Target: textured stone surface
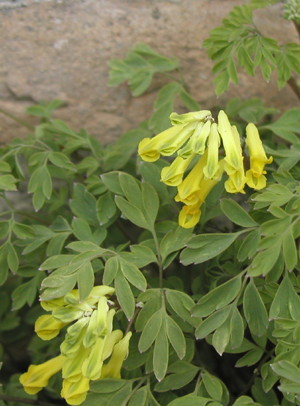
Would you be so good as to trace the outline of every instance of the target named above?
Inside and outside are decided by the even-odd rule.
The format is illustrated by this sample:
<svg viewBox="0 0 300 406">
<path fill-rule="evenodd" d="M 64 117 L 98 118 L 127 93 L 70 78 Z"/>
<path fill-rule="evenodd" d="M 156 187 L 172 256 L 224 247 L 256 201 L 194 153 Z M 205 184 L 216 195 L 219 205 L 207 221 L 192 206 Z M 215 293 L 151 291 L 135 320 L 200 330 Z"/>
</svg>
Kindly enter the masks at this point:
<svg viewBox="0 0 300 406">
<path fill-rule="evenodd" d="M 132 98 L 126 84 L 115 88 L 108 87 L 108 68 L 107 63 L 110 59 L 124 57 L 129 49 L 137 42 L 145 42 L 162 53 L 180 60 L 186 82 L 190 85 L 193 96 L 206 108 L 216 105 L 222 106 L 229 97 L 262 97 L 271 106 L 287 108 L 296 104 L 296 98 L 289 89 L 278 91 L 274 80 L 268 85 L 258 77 L 254 79 L 241 74 L 239 86 L 231 86 L 230 91 L 217 100 L 214 94 L 210 73 L 211 63 L 201 45 L 211 29 L 217 26 L 234 5 L 243 5 L 246 1 L 234 0 L 52 0 L 0 0 L 0 107 L 24 118 L 24 109 L 31 104 L 56 98 L 65 100 L 66 104 L 56 115 L 75 129 L 84 128 L 105 142 L 118 136 L 149 116 L 156 91 L 165 79 L 157 78 L 146 95 L 136 99 Z M 295 41 L 297 37 L 292 24 L 278 19 L 280 11 L 276 6 L 266 11 L 260 11 L 255 17 L 257 25 L 262 32 L 279 38 L 284 31 L 284 41 Z M 28 132 L 17 124 L 1 115 L 0 126 L 0 143 Z"/>
</svg>

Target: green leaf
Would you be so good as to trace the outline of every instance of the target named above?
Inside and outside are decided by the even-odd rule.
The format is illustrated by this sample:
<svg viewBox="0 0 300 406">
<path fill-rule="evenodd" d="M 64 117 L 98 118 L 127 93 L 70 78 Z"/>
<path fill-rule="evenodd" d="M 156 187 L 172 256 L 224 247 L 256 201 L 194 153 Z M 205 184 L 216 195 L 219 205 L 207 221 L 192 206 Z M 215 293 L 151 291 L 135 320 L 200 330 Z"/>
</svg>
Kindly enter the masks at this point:
<svg viewBox="0 0 300 406">
<path fill-rule="evenodd" d="M 160 309 L 152 315 L 149 319 L 144 328 L 141 335 L 138 346 L 140 352 L 144 352 L 148 350 L 151 346 L 157 337 L 161 328 L 162 324 L 163 316 L 164 315 L 162 309 Z"/>
<path fill-rule="evenodd" d="M 148 183 L 142 183 L 142 199 L 145 216 L 147 220 L 150 227 L 153 228 L 155 222 L 159 207 L 159 199 L 156 191 L 152 185 Z"/>
<path fill-rule="evenodd" d="M 222 402 L 223 388 L 219 379 L 206 371 L 205 370 L 202 374 L 202 380 L 206 390 L 211 398 L 218 401 Z"/>
<path fill-rule="evenodd" d="M 9 242 L 6 243 L 6 248 L 7 262 L 9 269 L 14 273 L 16 273 L 19 267 L 19 258 L 15 249 L 13 245 Z"/>
<path fill-rule="evenodd" d="M 251 366 L 255 364 L 260 360 L 264 353 L 263 349 L 257 348 L 249 351 L 244 355 L 237 361 L 235 366 L 238 368 L 239 367 Z"/>
<path fill-rule="evenodd" d="M 163 324 L 159 331 L 155 341 L 153 356 L 153 366 L 154 374 L 158 381 L 161 381 L 164 377 L 166 373 L 168 365 L 169 355 L 169 345 L 164 323 Z"/>
<path fill-rule="evenodd" d="M 130 399 L 128 406 L 147 406 L 148 404 L 147 398 L 148 396 L 148 390 L 147 386 L 144 386 L 140 388 L 135 392 L 134 393 Z"/>
<path fill-rule="evenodd" d="M 168 303 L 177 315 L 185 321 L 189 320 L 191 315 L 191 310 L 194 305 L 194 302 L 192 298 L 185 293 L 176 290 L 166 289 L 166 298 Z"/>
<path fill-rule="evenodd" d="M 117 206 L 125 217 L 127 219 L 133 223 L 134 224 L 142 228 L 149 229 L 149 224 L 145 217 L 144 213 L 137 207 L 132 204 L 122 197 L 120 196 L 116 196 L 115 198 L 115 202 Z"/>
<path fill-rule="evenodd" d="M 122 274 L 118 273 L 114 281 L 114 286 L 116 290 L 116 293 L 117 299 L 128 320 L 130 320 L 134 313 L 135 307 L 135 302 L 134 297 L 129 284 Z"/>
<path fill-rule="evenodd" d="M 78 269 L 77 274 L 77 280 L 79 292 L 80 300 L 82 301 L 86 298 L 87 298 L 92 289 L 94 285 L 94 271 L 92 266 L 90 262 L 86 262 Z"/>
<path fill-rule="evenodd" d="M 231 308 L 232 307 L 228 306 L 217 311 L 211 315 L 203 321 L 200 324 L 196 329 L 195 335 L 196 334 L 196 339 L 202 339 L 206 337 L 214 331 L 224 323 L 230 314 Z"/>
<path fill-rule="evenodd" d="M 112 195 L 109 191 L 98 198 L 96 203 L 97 217 L 100 225 L 102 225 L 106 224 L 112 219 L 116 212 L 116 206 Z"/>
<path fill-rule="evenodd" d="M 120 258 L 120 267 L 121 271 L 126 279 L 134 286 L 138 289 L 142 291 L 145 291 L 147 286 L 147 282 L 144 276 L 140 270 L 138 269 L 136 265 L 127 261 L 122 258 Z"/>
<path fill-rule="evenodd" d="M 213 81 L 215 88 L 215 92 L 217 96 L 219 96 L 226 91 L 229 85 L 230 77 L 229 79 L 229 74 L 225 71 L 222 72 L 215 77 Z"/>
<path fill-rule="evenodd" d="M 239 311 L 236 307 L 234 307 L 230 318 L 230 339 L 229 344 L 231 349 L 235 349 L 239 348 L 242 344 L 244 336 L 244 324 L 243 319 Z"/>
<path fill-rule="evenodd" d="M 75 184 L 74 186 L 73 197 L 70 201 L 70 206 L 72 211 L 74 215 L 87 221 L 89 224 L 98 226 L 99 224 L 97 216 L 96 201 L 95 197 L 85 189 L 85 187 L 81 184 Z"/>
<path fill-rule="evenodd" d="M 263 336 L 266 332 L 268 327 L 268 315 L 265 306 L 257 289 L 252 279 L 247 286 L 244 293 L 243 300 L 243 304 L 244 314 L 252 334 L 259 337 Z"/>
<path fill-rule="evenodd" d="M 192 235 L 192 229 L 185 229 L 179 226 L 174 230 L 170 230 L 163 238 L 160 243 L 160 250 L 162 258 L 164 262 L 170 254 L 179 250 L 186 246 L 187 243 L 190 239 Z"/>
<path fill-rule="evenodd" d="M 215 234 L 204 234 L 193 237 L 187 244 L 187 248 L 183 250 L 180 256 L 181 263 L 184 265 L 188 265 L 193 263 L 196 264 L 202 263 L 210 259 L 215 257 L 227 249 L 236 239 L 241 233 L 229 233 L 225 234 L 217 233 Z"/>
<path fill-rule="evenodd" d="M 282 246 L 282 250 L 286 267 L 289 271 L 293 270 L 296 266 L 298 261 L 298 256 L 297 249 L 291 226 L 285 233 L 283 237 Z"/>
<path fill-rule="evenodd" d="M 281 360 L 272 364 L 271 365 L 272 370 L 278 375 L 289 380 L 290 381 L 295 383 L 300 384 L 300 369 L 295 365 L 289 361 L 285 360 Z"/>
<path fill-rule="evenodd" d="M 270 309 L 269 316 L 270 320 L 283 318 L 287 319 L 300 320 L 300 299 L 292 284 L 288 275 L 286 275 L 283 279 L 275 295 L 272 303 Z"/>
<path fill-rule="evenodd" d="M 21 308 L 26 304 L 30 307 L 32 305 L 36 297 L 39 287 L 41 280 L 43 276 L 42 274 L 37 274 L 37 275 L 28 281 L 20 285 L 13 291 L 12 296 L 12 312 Z"/>
<path fill-rule="evenodd" d="M 10 191 L 16 191 L 17 189 L 16 185 L 15 185 L 18 180 L 12 175 L 9 174 L 5 175 L 0 175 L 0 189 Z"/>
<path fill-rule="evenodd" d="M 234 223 L 243 227 L 254 227 L 258 225 L 246 211 L 235 201 L 231 199 L 222 199 L 220 205 L 222 210 L 225 215 Z"/>
<path fill-rule="evenodd" d="M 241 275 L 231 279 L 223 284 L 218 286 L 209 292 L 200 299 L 192 311 L 192 315 L 195 317 L 203 317 L 207 316 L 213 312 L 225 306 L 234 300 L 239 293 L 241 289 Z"/>
<path fill-rule="evenodd" d="M 264 276 L 271 271 L 271 270 L 276 263 L 280 254 L 281 241 L 275 240 L 271 247 L 265 250 L 258 253 L 253 260 L 251 264 L 248 268 L 248 276 L 257 276 L 262 275 Z"/>
<path fill-rule="evenodd" d="M 123 193 L 122 189 L 120 185 L 119 178 L 119 173 L 118 171 L 114 171 L 112 172 L 106 173 L 101 175 L 101 179 L 105 186 L 113 193 L 122 195 Z"/>
<path fill-rule="evenodd" d="M 166 319 L 166 332 L 169 340 L 171 344 L 178 356 L 181 361 L 184 357 L 186 352 L 186 345 L 184 336 L 181 329 L 175 321 L 169 316 L 167 316 Z"/>
<path fill-rule="evenodd" d="M 103 283 L 106 285 L 110 285 L 115 278 L 119 271 L 120 267 L 119 259 L 117 256 L 113 256 L 106 261 L 104 270 L 103 279 Z"/>
<path fill-rule="evenodd" d="M 159 133 L 166 129 L 166 128 L 170 127 L 170 122 L 169 117 L 173 110 L 174 112 L 174 103 L 177 96 L 183 87 L 177 82 L 172 82 L 163 86 L 158 93 L 157 97 L 154 103 L 154 112 L 149 121 L 149 129 L 155 133 Z"/>
<path fill-rule="evenodd" d="M 212 344 L 215 349 L 220 356 L 223 354 L 230 341 L 230 324 L 231 318 L 227 318 L 225 322 L 219 327 L 216 329 L 212 337 Z"/>
<path fill-rule="evenodd" d="M 175 399 L 169 403 L 168 402 L 168 406 L 210 406 L 208 405 L 217 406 L 211 404 L 211 399 L 197 396 L 192 394 L 189 394 L 176 399 Z"/>
<path fill-rule="evenodd" d="M 266 125 L 259 128 L 264 129 L 269 129 L 278 136 L 283 139 L 291 143 L 295 143 L 299 142 L 299 138 L 296 134 L 300 133 L 300 108 L 294 108 L 287 111 L 276 121 Z"/>
<path fill-rule="evenodd" d="M 242 262 L 253 257 L 257 251 L 260 240 L 260 233 L 258 229 L 256 229 L 249 232 L 242 242 L 240 246 L 237 254 L 237 258 L 239 262 Z"/>
<path fill-rule="evenodd" d="M 157 259 L 156 256 L 153 251 L 149 247 L 142 245 L 131 245 L 130 248 L 131 252 L 123 252 L 120 254 L 122 258 L 134 264 L 139 268 L 143 267 L 147 265 L 152 262 L 157 263 Z"/>
<path fill-rule="evenodd" d="M 39 270 L 43 271 L 44 270 L 50 270 L 64 266 L 69 264 L 71 261 L 75 256 L 76 255 L 68 255 L 64 254 L 62 255 L 56 255 L 49 258 L 44 261 L 40 266 Z"/>
<path fill-rule="evenodd" d="M 76 170 L 75 166 L 73 164 L 70 160 L 68 156 L 61 152 L 59 152 L 51 151 L 49 155 L 49 159 L 52 164 L 60 168 L 66 169 L 70 171 L 75 172 Z"/>
<path fill-rule="evenodd" d="M 262 406 L 262 405 L 253 401 L 254 400 L 247 396 L 242 396 L 237 399 L 236 400 L 232 406 Z"/>
</svg>

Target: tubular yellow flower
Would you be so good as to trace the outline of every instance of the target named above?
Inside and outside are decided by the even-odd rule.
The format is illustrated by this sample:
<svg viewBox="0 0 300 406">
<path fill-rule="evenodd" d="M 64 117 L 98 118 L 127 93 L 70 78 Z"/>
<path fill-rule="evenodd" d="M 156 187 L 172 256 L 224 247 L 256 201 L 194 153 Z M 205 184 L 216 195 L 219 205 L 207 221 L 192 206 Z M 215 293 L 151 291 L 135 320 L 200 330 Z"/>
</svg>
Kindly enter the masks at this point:
<svg viewBox="0 0 300 406">
<path fill-rule="evenodd" d="M 183 206 L 179 214 L 178 222 L 181 227 L 186 228 L 191 228 L 193 227 L 199 222 L 201 214 L 200 205 L 201 207 L 201 202 L 199 201 L 200 202 L 193 205 L 186 206 Z"/>
<path fill-rule="evenodd" d="M 91 380 L 95 380 L 100 378 L 101 374 L 102 367 L 103 361 L 103 350 L 106 338 L 98 337 L 92 348 L 88 357 L 83 361 L 82 366 L 82 372 L 83 376 L 84 376 Z"/>
<path fill-rule="evenodd" d="M 86 400 L 87 393 L 89 389 L 89 379 L 82 376 L 81 376 L 77 382 L 72 382 L 66 379 L 63 380 L 63 386 L 61 391 L 61 395 L 66 401 L 69 405 L 75 405 L 75 406 L 79 405 L 84 402 L 85 398 Z"/>
<path fill-rule="evenodd" d="M 180 201 L 188 205 L 193 205 L 197 204 L 199 199 L 198 194 L 203 176 L 203 169 L 207 162 L 207 153 L 205 153 L 198 161 L 197 163 L 180 185 L 178 187 L 178 193 L 174 200 Z"/>
<path fill-rule="evenodd" d="M 273 157 L 267 158 L 263 146 L 262 142 L 259 136 L 259 133 L 257 128 L 253 123 L 249 123 L 246 128 L 246 143 L 249 151 L 250 157 L 250 169 L 246 173 L 246 181 L 248 186 L 254 189 L 259 190 L 266 186 L 266 177 L 263 175 L 267 173 L 264 169 L 264 165 L 272 163 Z"/>
<path fill-rule="evenodd" d="M 48 385 L 48 382 L 51 377 L 60 370 L 62 369 L 63 364 L 65 360 L 65 357 L 61 355 L 58 356 L 38 365 L 30 365 L 27 372 L 21 375 L 19 379 L 20 383 L 23 385 L 25 392 L 32 395 L 37 393 L 43 388 Z"/>
<path fill-rule="evenodd" d="M 226 114 L 222 109 L 218 116 L 218 130 L 221 136 L 226 155 L 225 158 L 225 162 L 233 168 L 239 170 L 241 166 L 241 162 L 243 161 L 242 153 L 240 143 L 239 136 L 237 132 L 233 132 L 233 127 L 232 127 Z"/>
<path fill-rule="evenodd" d="M 69 354 L 65 357 L 65 361 L 62 367 L 62 377 L 72 382 L 76 382 L 78 378 L 78 376 L 82 375 L 82 366 L 84 361 L 89 357 L 91 350 L 92 349 L 86 349 L 82 344 L 79 349 L 74 353 Z"/>
<path fill-rule="evenodd" d="M 138 153 L 144 161 L 153 162 L 159 159 L 160 155 L 169 156 L 176 152 L 188 139 L 191 135 L 197 124 L 196 122 L 191 123 L 185 124 L 187 123 L 175 125 L 160 133 L 152 138 L 144 138 L 139 144 L 138 149 Z"/>
<path fill-rule="evenodd" d="M 242 151 L 240 141 L 240 137 L 237 128 L 234 126 L 231 127 L 232 138 L 235 148 L 236 154 L 234 154 L 235 158 L 235 166 L 231 164 L 231 160 L 227 159 L 227 151 L 224 159 L 225 163 L 224 168 L 229 177 L 229 178 L 225 183 L 225 188 L 228 193 L 245 193 L 244 188 L 246 181 L 244 170 L 243 159 Z"/>
<path fill-rule="evenodd" d="M 123 362 L 127 356 L 129 347 L 129 341 L 133 333 L 129 332 L 114 346 L 111 358 L 110 359 L 107 364 L 103 365 L 101 375 L 101 379 L 108 378 L 114 378 L 118 379 L 121 378 L 121 369 Z"/>
<path fill-rule="evenodd" d="M 167 166 L 162 169 L 161 174 L 161 181 L 167 185 L 170 186 L 178 186 L 182 181 L 182 180 L 184 173 L 188 167 L 192 160 L 194 156 L 194 153 L 187 158 L 185 159 L 179 156 L 177 156 L 170 166 Z"/>
<path fill-rule="evenodd" d="M 111 354 L 116 343 L 118 342 L 122 339 L 123 335 L 122 331 L 120 330 L 115 330 L 111 332 L 106 338 L 103 350 L 103 360 L 106 360 Z"/>
<path fill-rule="evenodd" d="M 208 117 L 211 116 L 211 112 L 207 110 L 200 110 L 202 111 L 191 112 L 183 114 L 178 114 L 174 112 L 169 117 L 172 124 L 172 125 L 188 123 L 195 121 L 200 121 L 204 120 Z"/>
<path fill-rule="evenodd" d="M 35 325 L 35 331 L 38 336 L 42 339 L 45 340 L 49 340 L 57 336 L 62 328 L 66 325 L 66 324 L 56 319 L 51 315 L 42 315 L 36 320 Z"/>
<path fill-rule="evenodd" d="M 186 158 L 191 154 L 196 154 L 201 155 L 204 153 L 206 145 L 206 141 L 210 131 L 211 123 L 208 119 L 208 121 L 204 123 L 203 122 L 199 122 L 192 135 L 187 143 L 182 149 L 178 151 L 178 155 L 179 155 L 184 158 Z"/>
<path fill-rule="evenodd" d="M 206 166 L 203 168 L 203 172 L 206 178 L 211 179 L 213 179 L 216 175 L 218 171 L 219 167 L 218 156 L 218 151 L 220 143 L 220 138 L 218 130 L 218 127 L 216 123 L 211 124 L 210 132 L 208 138 L 208 145 L 207 152 L 208 150 L 207 162 Z"/>
</svg>

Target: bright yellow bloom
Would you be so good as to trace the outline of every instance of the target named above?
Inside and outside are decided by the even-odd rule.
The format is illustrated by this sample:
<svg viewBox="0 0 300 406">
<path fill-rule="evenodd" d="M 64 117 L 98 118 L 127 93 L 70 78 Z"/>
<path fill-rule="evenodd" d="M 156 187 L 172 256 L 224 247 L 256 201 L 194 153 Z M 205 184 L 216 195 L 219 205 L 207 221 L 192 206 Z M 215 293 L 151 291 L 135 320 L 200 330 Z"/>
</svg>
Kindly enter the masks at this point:
<svg viewBox="0 0 300 406">
<path fill-rule="evenodd" d="M 167 166 L 162 169 L 161 174 L 161 181 L 165 183 L 166 185 L 171 186 L 178 186 L 182 181 L 182 180 L 184 173 L 188 167 L 192 160 L 194 156 L 194 153 L 187 158 L 185 159 L 180 156 L 177 156 L 170 166 Z"/>
<path fill-rule="evenodd" d="M 178 222 L 181 227 L 186 228 L 191 228 L 193 227 L 199 222 L 201 214 L 200 205 L 201 207 L 201 203 L 199 200 L 199 202 L 193 205 L 191 205 L 187 206 L 187 205 L 183 206 L 179 214 Z"/>
<path fill-rule="evenodd" d="M 204 153 L 206 146 L 206 141 L 210 132 L 211 123 L 210 119 L 204 123 L 203 122 L 199 122 L 192 135 L 187 143 L 183 148 L 178 151 L 178 155 L 184 158 L 186 158 L 192 154 L 196 154 L 201 155 Z"/>
<path fill-rule="evenodd" d="M 89 356 L 83 361 L 82 366 L 82 375 L 92 380 L 100 379 L 102 367 L 103 361 L 103 350 L 106 339 L 106 337 L 103 338 L 99 336 L 91 349 Z"/>
<path fill-rule="evenodd" d="M 260 139 L 257 127 L 253 123 L 249 123 L 246 128 L 246 135 L 247 133 L 246 142 L 247 146 L 249 150 L 250 156 L 250 169 L 246 173 L 246 181 L 248 186 L 257 190 L 260 190 L 266 186 L 266 177 L 263 175 L 267 173 L 264 169 L 264 165 L 272 163 L 273 157 L 267 158 L 263 146 L 261 139 Z"/>
<path fill-rule="evenodd" d="M 107 364 L 103 365 L 101 375 L 101 379 L 107 378 L 111 378 L 120 379 L 121 377 L 121 369 L 123 362 L 128 355 L 129 343 L 132 334 L 133 333 L 129 332 L 114 346 L 111 358 L 110 359 Z"/>
<path fill-rule="evenodd" d="M 208 145 L 207 152 L 208 150 L 207 162 L 206 166 L 203 168 L 203 172 L 206 178 L 211 179 L 213 179 L 216 175 L 218 171 L 219 167 L 218 155 L 218 151 L 220 143 L 220 137 L 218 131 L 218 127 L 216 123 L 212 123 L 210 131 L 208 138 Z"/>
<path fill-rule="evenodd" d="M 198 203 L 199 199 L 198 194 L 203 176 L 204 176 L 203 171 L 204 166 L 207 164 L 207 153 L 205 153 L 198 161 L 197 163 L 183 181 L 178 187 L 178 193 L 174 200 L 180 201 L 188 205 L 194 205 Z"/>
<path fill-rule="evenodd" d="M 35 323 L 35 331 L 36 333 L 41 339 L 45 340 L 49 340 L 57 336 L 62 328 L 66 325 L 66 324 L 56 319 L 51 315 L 43 315 L 39 317 L 38 318 Z"/>
<path fill-rule="evenodd" d="M 82 376 L 81 376 L 77 382 L 72 382 L 66 379 L 63 380 L 63 386 L 61 391 L 61 395 L 66 401 L 69 405 L 75 405 L 75 406 L 79 405 L 84 402 L 85 398 L 86 400 L 87 393 L 89 389 L 89 379 Z"/>
<path fill-rule="evenodd" d="M 172 124 L 172 125 L 188 123 L 196 121 L 202 121 L 206 119 L 211 116 L 211 112 L 207 110 L 200 110 L 202 111 L 191 112 L 183 114 L 178 114 L 174 112 L 169 117 Z"/>
<path fill-rule="evenodd" d="M 222 109 L 218 116 L 218 130 L 221 136 L 226 155 L 225 158 L 225 162 L 233 168 L 239 170 L 241 166 L 241 162 L 243 162 L 243 158 L 242 153 L 239 136 L 236 129 L 234 132 L 232 127 L 226 114 Z"/>
<path fill-rule="evenodd" d="M 122 339 L 123 335 L 122 331 L 120 330 L 115 330 L 111 332 L 106 338 L 103 350 L 103 360 L 106 360 L 111 354 L 116 343 L 117 343 Z"/>
<path fill-rule="evenodd" d="M 169 156 L 176 152 L 190 137 L 198 122 L 187 123 L 175 125 L 160 133 L 152 138 L 144 138 L 139 144 L 138 149 L 138 153 L 144 161 L 153 162 L 159 159 L 160 155 Z"/>
<path fill-rule="evenodd" d="M 195 226 L 199 222 L 201 214 L 201 210 L 200 209 L 206 198 L 215 185 L 218 183 L 222 175 L 224 168 L 224 160 L 219 162 L 219 166 L 214 178 L 212 179 L 208 179 L 203 176 L 200 181 L 198 190 L 194 192 L 193 197 L 195 203 L 192 205 L 187 205 L 182 208 L 180 212 L 178 221 L 180 226 L 184 228 L 191 228 Z M 186 201 L 183 202 L 186 203 Z"/>
<path fill-rule="evenodd" d="M 31 395 L 38 393 L 41 389 L 48 385 L 48 382 L 51 377 L 60 370 L 62 369 L 63 364 L 65 360 L 65 357 L 61 355 L 58 356 L 38 365 L 30 365 L 27 372 L 21 375 L 19 379 L 20 383 L 23 385 L 25 392 Z"/>
</svg>

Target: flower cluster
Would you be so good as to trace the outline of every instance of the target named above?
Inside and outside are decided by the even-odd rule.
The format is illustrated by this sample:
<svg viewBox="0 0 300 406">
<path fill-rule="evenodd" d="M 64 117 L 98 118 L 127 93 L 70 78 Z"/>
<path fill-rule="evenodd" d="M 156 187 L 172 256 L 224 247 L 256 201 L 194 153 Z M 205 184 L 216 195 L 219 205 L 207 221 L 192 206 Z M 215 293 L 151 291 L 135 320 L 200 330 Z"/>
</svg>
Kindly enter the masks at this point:
<svg viewBox="0 0 300 406">
<path fill-rule="evenodd" d="M 250 159 L 250 167 L 245 173 L 240 136 L 236 127 L 231 125 L 225 111 L 220 111 L 218 117 L 218 123 L 214 122 L 210 111 L 204 110 L 184 114 L 171 113 L 170 118 L 172 127 L 151 138 L 145 138 L 139 144 L 138 152 L 142 159 L 149 162 L 153 162 L 159 159 L 160 155 L 168 156 L 178 153 L 171 165 L 164 167 L 161 172 L 161 181 L 170 186 L 177 187 L 177 193 L 175 200 L 184 204 L 179 214 L 179 225 L 185 228 L 192 228 L 198 223 L 201 213 L 201 206 L 212 189 L 221 179 L 224 172 L 229 176 L 224 185 L 228 193 L 244 193 L 245 184 L 254 189 L 259 190 L 266 186 L 266 180 L 264 166 L 271 163 L 273 158 L 267 158 L 257 128 L 253 123 L 249 123 L 246 128 L 246 144 L 248 148 Z M 223 156 L 221 160 L 219 155 L 221 144 L 223 148 Z M 188 175 L 184 177 L 185 173 L 190 169 Z"/>
<path fill-rule="evenodd" d="M 95 286 L 85 301 L 79 301 L 79 290 L 74 290 L 61 298 L 41 302 L 42 307 L 52 314 L 39 316 L 35 324 L 35 333 L 44 340 L 49 340 L 57 336 L 62 328 L 68 325 L 65 338 L 60 347 L 61 354 L 56 357 L 38 365 L 30 365 L 28 371 L 20 376 L 20 382 L 28 394 L 35 394 L 48 384 L 49 379 L 61 369 L 63 381 L 61 395 L 69 405 L 79 405 L 85 400 L 89 387 L 90 380 L 96 380 L 106 378 L 120 378 L 122 364 L 127 355 L 131 333 L 127 333 L 124 337 L 121 330 L 114 330 L 112 325 L 115 310 L 109 308 L 109 303 L 106 296 L 111 295 L 115 290 L 110 286 Z"/>
</svg>

